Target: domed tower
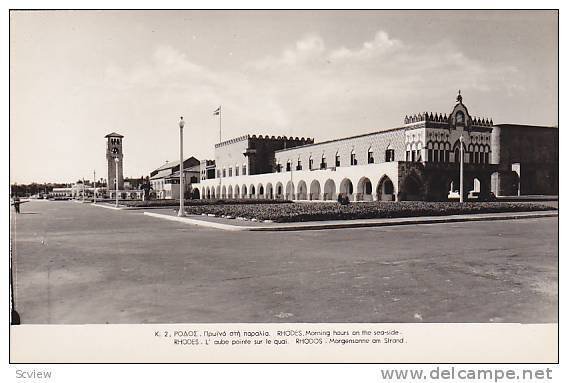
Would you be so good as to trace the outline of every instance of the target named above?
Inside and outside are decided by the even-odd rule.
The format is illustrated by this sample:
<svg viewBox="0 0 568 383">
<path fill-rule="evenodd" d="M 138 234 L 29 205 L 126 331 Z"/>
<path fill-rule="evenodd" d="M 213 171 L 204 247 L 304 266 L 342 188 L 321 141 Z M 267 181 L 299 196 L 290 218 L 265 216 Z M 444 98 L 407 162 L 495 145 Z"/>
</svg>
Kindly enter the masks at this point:
<svg viewBox="0 0 568 383">
<path fill-rule="evenodd" d="M 124 136 L 114 132 L 106 135 L 107 141 L 106 155 L 107 161 L 107 190 L 112 190 L 116 188 L 116 182 L 118 182 L 118 189 L 122 191 L 124 187 L 123 170 L 123 153 L 122 140 Z M 117 172 L 117 158 L 118 160 L 118 175 Z"/>
</svg>

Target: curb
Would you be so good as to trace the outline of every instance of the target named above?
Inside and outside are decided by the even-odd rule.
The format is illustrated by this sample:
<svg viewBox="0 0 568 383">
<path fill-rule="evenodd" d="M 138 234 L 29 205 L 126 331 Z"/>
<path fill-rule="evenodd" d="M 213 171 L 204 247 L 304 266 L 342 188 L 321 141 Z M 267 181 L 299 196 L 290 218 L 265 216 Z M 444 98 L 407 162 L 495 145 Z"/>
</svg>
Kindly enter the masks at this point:
<svg viewBox="0 0 568 383">
<path fill-rule="evenodd" d="M 558 212 L 529 212 L 524 214 L 514 213 L 498 213 L 502 215 L 489 215 L 451 216 L 427 217 L 427 219 L 414 217 L 396 218 L 392 218 L 376 220 L 360 221 L 347 221 L 339 223 L 324 223 L 324 221 L 320 221 L 313 224 L 302 225 L 276 226 L 241 226 L 205 221 L 184 217 L 180 217 L 148 212 L 144 212 L 144 215 L 157 218 L 193 225 L 230 231 L 294 231 L 315 230 L 372 227 L 399 226 L 425 224 L 433 224 L 463 222 L 495 221 L 553 217 L 558 217 Z"/>
<path fill-rule="evenodd" d="M 206 227 L 219 229 L 229 231 L 246 231 L 251 229 L 252 227 L 229 225 L 220 223 L 204 221 L 193 219 L 186 217 L 181 217 L 161 214 L 149 212 L 145 212 L 142 214 L 152 217 L 188 224 Z"/>
<path fill-rule="evenodd" d="M 96 203 L 90 203 L 91 206 L 99 207 L 114 210 L 126 210 L 122 207 L 118 207 L 118 208 L 114 206 L 106 205 L 105 205 L 101 203 L 94 204 Z"/>
</svg>

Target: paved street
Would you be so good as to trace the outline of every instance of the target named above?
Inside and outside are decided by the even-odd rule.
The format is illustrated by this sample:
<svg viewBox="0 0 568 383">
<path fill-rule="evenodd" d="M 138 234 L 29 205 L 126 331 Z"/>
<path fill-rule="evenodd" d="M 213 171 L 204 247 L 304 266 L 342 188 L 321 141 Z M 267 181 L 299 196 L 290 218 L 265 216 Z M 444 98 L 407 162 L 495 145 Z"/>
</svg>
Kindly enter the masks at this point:
<svg viewBox="0 0 568 383">
<path fill-rule="evenodd" d="M 33 201 L 22 205 L 22 215 L 11 215 L 16 303 L 23 323 L 150 323 L 193 322 L 557 322 L 558 274 L 557 264 L 558 218 L 553 218 L 390 227 L 288 232 L 230 232 L 185 225 L 144 216 L 141 211 L 117 211 L 71 202 Z"/>
</svg>

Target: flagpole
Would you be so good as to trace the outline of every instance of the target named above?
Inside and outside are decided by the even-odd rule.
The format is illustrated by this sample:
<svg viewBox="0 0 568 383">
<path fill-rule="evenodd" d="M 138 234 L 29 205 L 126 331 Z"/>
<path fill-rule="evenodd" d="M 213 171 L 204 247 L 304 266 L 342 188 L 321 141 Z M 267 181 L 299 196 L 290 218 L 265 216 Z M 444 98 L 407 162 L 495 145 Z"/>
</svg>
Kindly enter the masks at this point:
<svg viewBox="0 0 568 383">
<path fill-rule="evenodd" d="M 222 112 L 221 105 L 219 107 L 219 142 L 220 144 L 222 140 L 221 129 Z"/>
</svg>

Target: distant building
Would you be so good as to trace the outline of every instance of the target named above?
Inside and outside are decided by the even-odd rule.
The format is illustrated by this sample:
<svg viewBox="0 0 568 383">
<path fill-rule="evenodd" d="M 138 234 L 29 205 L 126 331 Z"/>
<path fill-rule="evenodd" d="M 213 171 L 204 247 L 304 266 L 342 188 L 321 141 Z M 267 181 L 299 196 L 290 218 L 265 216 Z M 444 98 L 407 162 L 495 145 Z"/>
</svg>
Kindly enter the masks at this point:
<svg viewBox="0 0 568 383">
<path fill-rule="evenodd" d="M 173 161 L 171 162 L 167 162 L 150 173 L 150 184 L 157 199 L 177 199 L 180 197 L 179 188 L 179 161 Z M 184 172 L 185 176 L 184 181 L 185 192 L 188 192 L 192 190 L 192 185 L 199 183 L 201 174 L 200 167 L 200 161 L 194 157 L 184 160 Z"/>
<path fill-rule="evenodd" d="M 215 145 L 215 179 L 201 177 L 199 192 L 202 198 L 284 198 L 294 200 L 336 200 L 340 193 L 353 201 L 445 200 L 459 195 L 460 136 L 462 139 L 465 195 L 487 197 L 491 191 L 496 195 L 541 194 L 558 194 L 558 128 L 506 124 L 494 125 L 491 119 L 471 116 L 459 93 L 457 101 L 449 114 L 425 112 L 405 117 L 401 126 L 377 132 L 316 143 L 311 139 L 292 139 L 284 137 L 242 136 Z"/>
</svg>

